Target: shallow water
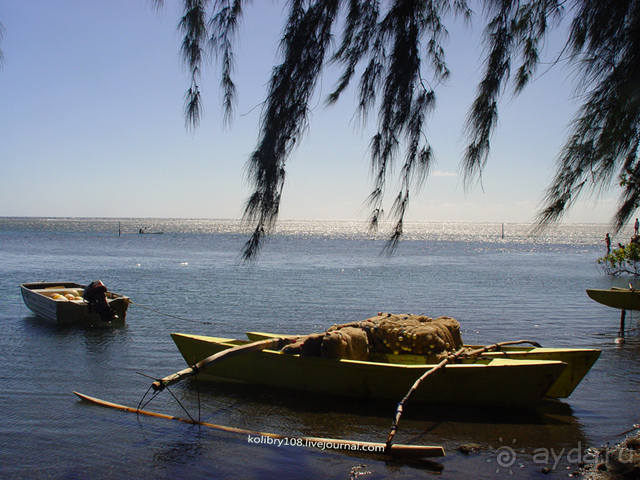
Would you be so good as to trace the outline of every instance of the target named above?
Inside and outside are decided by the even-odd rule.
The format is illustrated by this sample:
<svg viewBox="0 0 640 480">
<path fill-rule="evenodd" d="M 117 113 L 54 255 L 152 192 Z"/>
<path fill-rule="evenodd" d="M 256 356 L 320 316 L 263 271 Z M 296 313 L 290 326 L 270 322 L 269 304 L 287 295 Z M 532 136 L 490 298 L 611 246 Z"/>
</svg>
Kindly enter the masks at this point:
<svg viewBox="0 0 640 480">
<path fill-rule="evenodd" d="M 246 235 L 236 221 L 122 219 L 118 236 L 118 221 L 101 219 L 0 219 L 0 319 L 3 323 L 0 407 L 5 416 L 0 427 L 0 478 L 306 478 L 348 479 L 351 469 L 359 463 L 366 479 L 431 477 L 439 469 L 441 478 L 565 478 L 585 457 L 584 448 L 617 441 L 640 417 L 636 404 L 640 385 L 640 338 L 637 319 L 627 316 L 626 343 L 615 345 L 620 313 L 589 300 L 584 289 L 625 285 L 628 279 L 606 277 L 594 264 L 602 252 L 605 227 L 594 225 L 564 226 L 532 239 L 527 225 L 506 224 L 504 240 L 497 224 L 412 224 L 394 257 L 380 256 L 383 240 L 369 237 L 362 223 L 283 222 L 257 262 L 245 266 L 238 259 Z M 301 333 L 323 330 L 334 323 L 366 318 L 380 311 L 451 315 L 461 322 L 465 343 L 485 343 L 530 337 L 545 345 L 601 348 L 601 358 L 570 398 L 532 413 L 407 407 L 396 442 L 444 445 L 448 455 L 436 463 L 392 463 L 375 456 L 361 457 L 345 452 L 251 443 L 247 437 L 90 406 L 75 399 L 73 390 L 136 407 L 151 382 L 143 374 L 160 377 L 185 367 L 168 334 L 175 331 L 242 338 L 247 330 Z M 200 385 L 192 381 L 171 388 L 192 415 L 197 415 L 199 395 L 202 420 L 297 437 L 305 435 L 385 442 L 395 406 L 294 395 L 248 387 Z M 18 285 L 25 282 L 67 280 L 83 283 L 99 278 L 113 290 L 131 296 L 133 302 L 124 328 L 88 330 L 51 326 L 35 316 L 23 305 Z M 177 402 L 166 392 L 154 399 L 147 408 L 186 417 Z M 455 449 L 470 442 L 480 444 L 480 453 L 465 455 Z M 162 235 L 135 235 L 141 225 L 166 232 Z M 544 466 L 552 470 L 550 476 L 540 473 Z"/>
</svg>

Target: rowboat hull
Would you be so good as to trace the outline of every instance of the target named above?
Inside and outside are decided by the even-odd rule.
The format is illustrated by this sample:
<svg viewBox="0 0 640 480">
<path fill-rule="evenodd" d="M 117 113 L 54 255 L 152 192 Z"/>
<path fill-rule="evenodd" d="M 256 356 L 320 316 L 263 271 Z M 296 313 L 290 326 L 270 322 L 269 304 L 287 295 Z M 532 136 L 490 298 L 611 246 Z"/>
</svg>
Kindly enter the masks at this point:
<svg viewBox="0 0 640 480">
<path fill-rule="evenodd" d="M 502 358 L 516 360 L 560 361 L 568 365 L 544 395 L 551 398 L 568 398 L 591 368 L 600 355 L 601 351 L 596 349 L 545 348 L 529 346 L 506 346 L 495 352 L 487 352 L 481 355 L 485 358 Z M 425 364 L 425 357 L 419 355 L 403 354 L 386 354 L 378 356 L 386 362 L 400 364 Z M 260 332 L 246 332 L 247 337 L 252 341 L 256 341 L 271 338 L 277 338 L 288 337 L 284 335 Z M 464 345 L 470 349 L 478 349 L 479 345 Z"/>
<path fill-rule="evenodd" d="M 37 283 L 29 283 L 20 285 L 22 297 L 25 304 L 31 311 L 40 317 L 53 323 L 63 325 L 76 324 L 86 326 L 102 326 L 106 325 L 96 312 L 90 311 L 89 306 L 86 302 L 79 300 L 54 300 L 51 296 L 56 293 L 63 293 L 74 290 L 82 292 L 86 286 L 71 282 L 41 282 Z M 124 325 L 129 302 L 129 297 L 109 292 L 107 292 L 107 303 L 119 317 L 108 324 L 118 326 Z"/>
<path fill-rule="evenodd" d="M 613 288 L 609 289 L 587 289 L 586 292 L 589 297 L 599 303 L 614 308 L 625 310 L 640 310 L 640 291 L 622 288 Z"/>
<path fill-rule="evenodd" d="M 200 371 L 197 378 L 204 380 L 238 382 L 317 394 L 341 396 L 377 400 L 390 400 L 396 402 L 405 395 L 416 379 L 434 365 L 418 364 L 409 365 L 341 359 L 337 360 L 286 354 L 271 350 L 263 350 L 223 360 Z M 421 385 L 411 397 L 411 401 L 428 404 L 501 406 L 506 407 L 527 407 L 537 404 L 561 374 L 567 364 L 559 361 L 518 361 L 501 358 L 485 358 L 473 362 L 448 365 Z M 226 349 L 248 343 L 242 340 L 175 333 L 172 338 L 189 366 L 205 358 Z"/>
</svg>

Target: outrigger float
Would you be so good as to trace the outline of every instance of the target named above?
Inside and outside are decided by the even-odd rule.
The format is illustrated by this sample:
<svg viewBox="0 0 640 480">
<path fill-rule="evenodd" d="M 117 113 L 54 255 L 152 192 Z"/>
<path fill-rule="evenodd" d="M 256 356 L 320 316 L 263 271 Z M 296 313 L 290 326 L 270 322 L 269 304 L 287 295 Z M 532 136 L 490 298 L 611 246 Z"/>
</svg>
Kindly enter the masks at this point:
<svg viewBox="0 0 640 480">
<path fill-rule="evenodd" d="M 388 448 L 384 443 L 304 436 L 306 437 L 296 437 L 294 446 L 313 448 L 329 448 L 335 450 L 340 450 L 362 454 L 385 454 L 391 456 L 397 456 L 421 458 L 440 457 L 445 455 L 444 447 L 438 446 L 433 446 L 394 444 Z M 189 424 L 197 425 L 225 432 L 261 438 L 268 438 L 285 441 L 292 441 L 290 436 L 221 425 L 144 410 L 103 400 L 74 391 L 73 393 L 82 400 L 93 404 L 118 410 L 153 417 L 178 421 Z"/>
</svg>

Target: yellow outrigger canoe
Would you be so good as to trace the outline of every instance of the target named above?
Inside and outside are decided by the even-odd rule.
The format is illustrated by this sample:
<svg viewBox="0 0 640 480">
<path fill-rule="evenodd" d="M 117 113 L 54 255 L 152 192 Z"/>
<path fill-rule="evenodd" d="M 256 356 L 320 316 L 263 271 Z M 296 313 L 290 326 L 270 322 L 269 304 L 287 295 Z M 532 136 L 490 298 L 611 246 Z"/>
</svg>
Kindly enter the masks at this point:
<svg viewBox="0 0 640 480">
<path fill-rule="evenodd" d="M 415 362 L 407 363 L 396 363 L 392 361 L 365 361 L 342 359 L 328 359 L 287 354 L 273 350 L 260 350 L 222 360 L 199 371 L 198 378 L 204 380 L 238 382 L 312 393 L 368 399 L 397 401 L 405 395 L 417 378 L 434 365 Z M 410 401 L 429 404 L 456 405 L 474 405 L 512 407 L 530 407 L 542 400 L 568 365 L 560 360 L 513 359 L 496 356 L 463 360 L 459 363 L 449 364 L 426 381 L 414 393 Z M 178 333 L 172 333 L 172 337 L 188 365 L 193 365 L 203 359 L 224 350 L 251 343 L 243 340 Z M 261 334 L 253 332 L 249 335 L 254 337 Z"/>
<path fill-rule="evenodd" d="M 490 358 L 499 358 L 517 360 L 531 360 L 560 361 L 566 363 L 566 368 L 546 392 L 545 396 L 552 398 L 568 398 L 591 368 L 600 355 L 601 351 L 597 349 L 548 348 L 528 346 L 504 346 L 497 351 L 483 353 L 481 357 Z M 419 355 L 403 354 L 382 354 L 377 357 L 388 363 L 413 365 L 418 364 L 425 364 L 425 357 Z M 252 342 L 269 338 L 277 338 L 288 337 L 283 335 L 260 332 L 247 332 L 247 336 Z M 472 350 L 481 347 L 478 345 L 465 345 L 465 347 Z"/>
</svg>

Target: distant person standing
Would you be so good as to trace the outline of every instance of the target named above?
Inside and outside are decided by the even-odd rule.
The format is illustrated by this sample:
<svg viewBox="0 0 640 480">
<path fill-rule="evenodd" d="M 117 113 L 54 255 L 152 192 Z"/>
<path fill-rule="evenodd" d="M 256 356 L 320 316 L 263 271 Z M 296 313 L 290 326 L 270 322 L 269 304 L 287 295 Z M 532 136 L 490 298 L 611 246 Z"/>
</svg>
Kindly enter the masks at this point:
<svg viewBox="0 0 640 480">
<path fill-rule="evenodd" d="M 611 253 L 611 241 L 609 233 L 606 233 L 605 239 L 607 250 L 607 255 Z"/>
<path fill-rule="evenodd" d="M 637 236 L 638 236 L 639 233 L 640 223 L 638 219 L 638 218 L 635 219 L 634 230 L 634 235 Z"/>
</svg>

